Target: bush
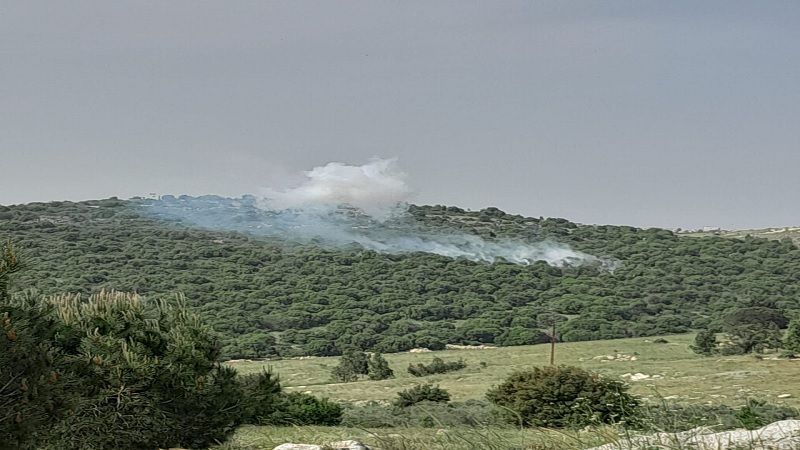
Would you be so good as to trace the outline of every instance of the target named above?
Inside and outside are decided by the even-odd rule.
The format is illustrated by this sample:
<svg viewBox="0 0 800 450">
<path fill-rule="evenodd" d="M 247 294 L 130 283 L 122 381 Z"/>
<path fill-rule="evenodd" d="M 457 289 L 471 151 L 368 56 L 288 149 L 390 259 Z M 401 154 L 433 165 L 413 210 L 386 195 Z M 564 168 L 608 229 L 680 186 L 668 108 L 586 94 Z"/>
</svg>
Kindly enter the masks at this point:
<svg viewBox="0 0 800 450">
<path fill-rule="evenodd" d="M 695 336 L 694 344 L 690 347 L 695 353 L 708 356 L 716 352 L 717 345 L 716 338 L 716 334 L 710 330 L 702 330 Z"/>
<path fill-rule="evenodd" d="M 277 409 L 282 391 L 279 378 L 270 371 L 263 371 L 263 372 L 240 377 L 240 383 L 244 392 L 242 419 L 243 423 L 254 424 L 260 424 L 264 421 Z"/>
<path fill-rule="evenodd" d="M 790 352 L 800 353 L 800 320 L 794 320 L 790 322 L 785 338 L 784 338 L 782 347 L 786 350 Z"/>
<path fill-rule="evenodd" d="M 357 381 L 361 375 L 369 375 L 369 359 L 365 352 L 350 349 L 344 352 L 338 365 L 332 370 L 331 375 L 333 380 L 341 382 L 350 382 Z"/>
<path fill-rule="evenodd" d="M 241 378 L 245 398 L 244 405 L 243 422 L 258 425 L 277 425 L 281 426 L 296 425 L 315 425 L 332 426 L 340 423 L 343 410 L 341 406 L 326 399 L 318 399 L 307 394 L 297 393 L 284 393 L 277 376 L 268 371 L 257 374 L 245 376 Z"/>
<path fill-rule="evenodd" d="M 332 426 L 339 425 L 344 409 L 338 404 L 327 399 L 320 399 L 304 393 L 292 392 L 281 396 L 275 410 L 261 422 L 262 424 L 286 426 L 304 426 L 309 425 Z"/>
<path fill-rule="evenodd" d="M 393 403 L 394 406 L 403 408 L 425 401 L 446 403 L 450 401 L 450 396 L 447 391 L 438 387 L 438 385 L 425 384 L 423 385 L 417 385 L 409 389 L 397 393 L 398 397 Z"/>
<path fill-rule="evenodd" d="M 369 358 L 368 365 L 368 376 L 370 380 L 381 380 L 394 378 L 394 372 L 389 366 L 385 358 L 379 353 L 375 353 Z"/>
<path fill-rule="evenodd" d="M 466 364 L 461 358 L 458 361 L 444 362 L 441 358 L 435 357 L 430 364 L 426 365 L 420 363 L 414 364 L 410 364 L 407 370 L 412 375 L 416 377 L 420 377 L 434 374 L 443 373 L 459 370 L 465 368 Z"/>
<path fill-rule="evenodd" d="M 627 393 L 627 386 L 617 381 L 605 379 L 597 374 L 575 367 L 561 366 L 559 367 L 545 367 L 512 374 L 507 380 L 487 393 L 487 399 L 506 410 L 504 414 L 509 422 L 528 426 L 551 427 L 579 427 L 596 424 L 621 422 L 632 416 L 639 404 L 638 400 Z"/>
</svg>

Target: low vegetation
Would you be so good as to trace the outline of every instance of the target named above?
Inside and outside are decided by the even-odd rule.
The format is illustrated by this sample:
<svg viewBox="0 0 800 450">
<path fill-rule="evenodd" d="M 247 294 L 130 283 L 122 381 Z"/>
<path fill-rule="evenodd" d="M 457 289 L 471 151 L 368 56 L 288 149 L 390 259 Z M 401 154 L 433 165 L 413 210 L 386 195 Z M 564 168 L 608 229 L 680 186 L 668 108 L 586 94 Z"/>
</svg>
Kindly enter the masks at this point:
<svg viewBox="0 0 800 450">
<path fill-rule="evenodd" d="M 421 377 L 436 374 L 445 373 L 464 369 L 467 365 L 462 358 L 455 361 L 446 362 L 440 358 L 434 357 L 430 364 L 417 363 L 409 365 L 407 370 L 410 375 L 417 377 Z"/>
<path fill-rule="evenodd" d="M 576 367 L 562 366 L 536 367 L 529 371 L 514 373 L 500 384 L 489 391 L 486 396 L 494 404 L 500 406 L 508 421 L 525 426 L 558 428 L 617 423 L 630 420 L 636 417 L 639 401 L 627 392 L 629 388 L 622 382 L 605 378 L 596 374 Z"/>
<path fill-rule="evenodd" d="M 411 388 L 398 393 L 393 405 L 397 407 L 408 407 L 423 402 L 446 403 L 450 401 L 450 395 L 446 390 L 442 389 L 437 385 L 433 385 L 429 383 L 427 384 L 417 385 Z"/>
</svg>

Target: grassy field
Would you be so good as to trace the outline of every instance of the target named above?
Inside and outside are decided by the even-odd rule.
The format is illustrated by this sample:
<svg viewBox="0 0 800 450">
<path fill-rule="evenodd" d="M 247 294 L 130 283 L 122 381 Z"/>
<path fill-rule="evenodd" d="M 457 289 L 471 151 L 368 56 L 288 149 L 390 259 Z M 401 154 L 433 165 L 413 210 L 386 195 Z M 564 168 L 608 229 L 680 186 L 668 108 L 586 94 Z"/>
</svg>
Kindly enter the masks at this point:
<svg viewBox="0 0 800 450">
<path fill-rule="evenodd" d="M 774 403 L 800 407 L 800 384 L 796 381 L 800 372 L 800 361 L 771 359 L 769 354 L 762 360 L 753 356 L 703 357 L 694 354 L 689 348 L 694 335 L 663 336 L 669 342 L 664 344 L 653 343 L 653 338 L 640 338 L 558 344 L 555 362 L 586 368 L 620 380 L 624 374 L 645 374 L 650 378 L 630 382 L 633 392 L 645 398 L 663 397 L 689 403 L 716 403 L 740 405 L 749 397 L 764 399 Z M 454 401 L 483 398 L 486 391 L 513 371 L 548 364 L 549 344 L 476 350 L 450 350 L 422 353 L 401 353 L 384 355 L 396 374 L 396 379 L 377 381 L 366 380 L 350 383 L 335 383 L 330 381 L 330 370 L 339 362 L 337 357 L 314 357 L 261 362 L 240 361 L 230 363 L 242 373 L 250 373 L 270 368 L 279 375 L 285 388 L 343 401 L 356 402 L 374 400 L 391 400 L 397 392 L 425 381 L 437 383 L 450 392 Z M 445 360 L 464 359 L 469 366 L 461 371 L 421 378 L 413 377 L 405 371 L 410 363 L 429 362 L 435 355 Z"/>
</svg>

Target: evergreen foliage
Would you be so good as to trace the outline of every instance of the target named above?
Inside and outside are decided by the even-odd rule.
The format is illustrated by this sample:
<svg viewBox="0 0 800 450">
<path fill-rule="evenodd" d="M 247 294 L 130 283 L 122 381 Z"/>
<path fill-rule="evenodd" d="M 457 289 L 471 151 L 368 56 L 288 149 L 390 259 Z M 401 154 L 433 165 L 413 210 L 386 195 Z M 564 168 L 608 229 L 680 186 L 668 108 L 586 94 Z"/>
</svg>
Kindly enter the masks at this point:
<svg viewBox="0 0 800 450">
<path fill-rule="evenodd" d="M 17 288 L 35 285 L 44 295 L 70 291 L 87 295 L 105 289 L 135 291 L 155 299 L 172 292 L 185 292 L 190 302 L 188 306 L 222 334 L 224 357 L 246 357 L 314 355 L 339 355 L 347 348 L 384 352 L 404 351 L 417 347 L 441 349 L 448 343 L 514 345 L 539 342 L 547 330 L 536 318 L 550 311 L 570 318 L 557 327 L 562 341 L 570 341 L 660 335 L 719 325 L 726 312 L 736 308 L 765 307 L 790 318 L 800 312 L 800 250 L 791 242 L 756 238 L 684 237 L 667 230 L 576 224 L 563 219 L 522 217 L 490 209 L 474 212 L 443 206 L 409 206 L 410 225 L 445 234 L 453 230 L 476 235 L 490 241 L 501 239 L 523 242 L 550 240 L 564 243 L 577 250 L 620 262 L 612 273 L 598 267 L 558 268 L 539 263 L 523 266 L 502 262 L 486 264 L 422 253 L 388 255 L 351 247 L 331 249 L 258 238 L 242 233 L 202 230 L 146 216 L 149 201 L 108 199 L 98 201 L 37 203 L 0 208 L 0 238 L 12 238 L 27 256 L 31 267 L 16 278 Z M 234 219 L 249 212 L 231 209 Z"/>
<path fill-rule="evenodd" d="M 429 402 L 446 403 L 450 401 L 450 396 L 448 392 L 437 385 L 428 384 L 417 385 L 409 389 L 398 392 L 397 397 L 393 403 L 394 406 L 401 408 L 408 407 L 425 401 Z"/>
<path fill-rule="evenodd" d="M 368 376 L 370 380 L 381 380 L 394 378 L 394 372 L 390 367 L 387 360 L 379 353 L 373 353 L 369 359 Z"/>
<path fill-rule="evenodd" d="M 716 333 L 710 330 L 702 330 L 696 335 L 694 343 L 690 348 L 696 353 L 707 356 L 715 353 L 717 348 Z"/>
<path fill-rule="evenodd" d="M 502 408 L 505 416 L 510 423 L 527 426 L 546 427 L 574 427 L 621 422 L 634 415 L 639 403 L 636 398 L 627 393 L 628 387 L 618 381 L 606 379 L 597 374 L 575 367 L 565 366 L 537 367 L 530 371 L 518 372 L 511 375 L 503 383 L 487 392 L 487 399 Z"/>
<path fill-rule="evenodd" d="M 369 358 L 365 352 L 352 349 L 348 349 L 341 357 L 339 363 L 332 371 L 331 375 L 335 381 L 346 382 L 350 382 L 357 381 L 361 375 L 369 375 Z"/>
<path fill-rule="evenodd" d="M 26 448 L 36 442 L 36 435 L 64 416 L 68 412 L 72 396 L 70 392 L 75 383 L 70 383 L 70 376 L 64 373 L 61 366 L 61 356 L 52 345 L 55 329 L 55 323 L 50 316 L 49 312 L 26 301 L 14 302 L 0 301 L 0 448 Z"/>
<path fill-rule="evenodd" d="M 57 342 L 65 355 L 67 370 L 80 381 L 72 388 L 77 401 L 69 415 L 51 427 L 51 447 L 63 449 L 130 449 L 178 447 L 201 448 L 223 439 L 239 425 L 242 415 L 242 392 L 234 370 L 217 364 L 218 347 L 213 336 L 194 314 L 187 312 L 182 297 L 173 302 L 147 302 L 137 295 L 115 292 L 102 292 L 85 300 L 71 294 L 46 299 L 55 309 L 61 328 Z"/>
<path fill-rule="evenodd" d="M 343 410 L 341 406 L 326 399 L 318 399 L 310 395 L 296 392 L 288 393 L 283 392 L 278 377 L 270 372 L 261 373 L 242 377 L 241 381 L 244 392 L 245 404 L 243 422 L 251 424 L 289 426 L 312 425 L 331 426 L 338 425 L 341 420 Z"/>
<path fill-rule="evenodd" d="M 427 365 L 420 363 L 414 364 L 410 364 L 407 370 L 412 376 L 419 377 L 441 373 L 445 373 L 462 369 L 466 367 L 466 363 L 461 359 L 454 361 L 445 362 L 440 358 L 434 357 L 431 363 Z"/>
<path fill-rule="evenodd" d="M 800 353 L 800 320 L 796 319 L 790 322 L 786 335 L 783 342 L 783 348 L 788 351 L 796 353 Z"/>
<path fill-rule="evenodd" d="M 49 310 L 38 306 L 26 298 L 14 301 L 7 295 L 11 275 L 19 271 L 23 266 L 11 243 L 0 246 L 0 448 L 26 448 L 35 444 L 37 433 L 67 413 L 69 400 L 69 377 L 65 375 L 59 366 L 61 356 L 52 344 L 56 327 Z"/>
<path fill-rule="evenodd" d="M 767 349 L 780 349 L 782 336 L 780 326 L 786 326 L 788 322 L 781 312 L 770 308 L 762 307 L 737 308 L 725 316 L 723 323 L 723 328 L 732 342 L 722 350 L 727 354 L 745 354 L 754 352 L 760 353 Z"/>
</svg>

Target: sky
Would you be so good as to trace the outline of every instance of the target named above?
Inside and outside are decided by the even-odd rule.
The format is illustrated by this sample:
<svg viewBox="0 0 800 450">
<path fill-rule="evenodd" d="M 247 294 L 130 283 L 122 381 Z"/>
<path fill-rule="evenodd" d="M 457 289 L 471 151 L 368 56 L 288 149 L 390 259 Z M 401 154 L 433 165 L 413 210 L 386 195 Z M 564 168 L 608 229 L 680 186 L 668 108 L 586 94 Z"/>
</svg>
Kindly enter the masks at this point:
<svg viewBox="0 0 800 450">
<path fill-rule="evenodd" d="M 397 158 L 418 203 L 455 205 L 475 209 L 491 206 L 528 216 L 563 217 L 577 222 L 689 228 L 707 226 L 734 228 L 800 225 L 800 2 L 793 1 L 414 1 L 30 1 L 0 1 L 0 204 L 158 194 L 216 194 L 233 196 L 296 183 L 304 171 L 333 162 L 360 165 L 376 158 Z"/>
</svg>

